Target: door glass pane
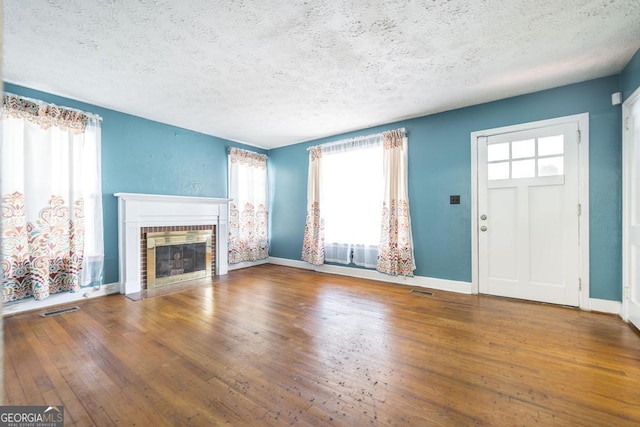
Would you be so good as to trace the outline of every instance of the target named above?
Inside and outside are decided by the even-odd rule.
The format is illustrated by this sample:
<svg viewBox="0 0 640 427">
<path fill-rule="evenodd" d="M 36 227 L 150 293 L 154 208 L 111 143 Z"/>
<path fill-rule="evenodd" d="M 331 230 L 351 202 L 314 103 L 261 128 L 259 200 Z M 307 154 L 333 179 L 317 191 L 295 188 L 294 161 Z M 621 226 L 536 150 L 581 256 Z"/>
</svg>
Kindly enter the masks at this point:
<svg viewBox="0 0 640 427">
<path fill-rule="evenodd" d="M 514 141 L 512 143 L 512 159 L 524 158 L 528 158 L 535 157 L 535 139 L 529 139 L 528 140 Z"/>
<path fill-rule="evenodd" d="M 520 160 L 512 162 L 512 173 L 511 178 L 526 178 L 535 177 L 535 162 L 534 158 L 529 160 Z"/>
<path fill-rule="evenodd" d="M 509 143 L 490 144 L 487 147 L 488 162 L 496 161 L 505 160 L 509 159 Z"/>
<path fill-rule="evenodd" d="M 538 139 L 538 156 L 560 155 L 564 153 L 564 135 L 554 135 L 556 136 L 544 137 Z"/>
<path fill-rule="evenodd" d="M 538 159 L 538 176 L 555 176 L 564 174 L 563 165 L 564 167 L 564 156 L 556 157 L 544 158 Z"/>
<path fill-rule="evenodd" d="M 495 163 L 488 164 L 488 180 L 509 179 L 509 161 L 505 162 Z"/>
</svg>

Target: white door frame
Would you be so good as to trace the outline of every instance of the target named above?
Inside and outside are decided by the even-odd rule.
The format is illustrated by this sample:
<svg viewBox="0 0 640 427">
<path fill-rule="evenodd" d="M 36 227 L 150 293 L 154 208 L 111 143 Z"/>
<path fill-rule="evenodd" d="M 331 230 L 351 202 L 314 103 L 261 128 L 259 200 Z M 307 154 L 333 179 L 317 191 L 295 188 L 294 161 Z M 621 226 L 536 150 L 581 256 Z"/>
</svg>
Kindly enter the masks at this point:
<svg viewBox="0 0 640 427">
<path fill-rule="evenodd" d="M 631 130 L 627 128 L 627 122 L 631 108 L 636 103 L 640 103 L 640 87 L 634 91 L 634 92 L 622 105 L 622 145 L 622 198 L 623 230 L 622 241 L 623 245 L 622 252 L 622 268 L 623 292 L 622 317 L 625 321 L 629 321 L 629 304 L 632 276 L 631 278 L 630 237 L 629 224 L 632 213 L 631 194 L 632 189 L 630 185 L 632 177 L 633 147 L 633 136 Z"/>
<path fill-rule="evenodd" d="M 478 153 L 477 144 L 478 138 L 507 133 L 515 132 L 542 127 L 564 124 L 570 122 L 577 122 L 580 135 L 578 148 L 579 188 L 579 202 L 581 206 L 581 215 L 579 219 L 579 267 L 581 284 L 580 289 L 579 307 L 586 310 L 590 310 L 589 283 L 589 113 L 583 113 L 574 115 L 539 121 L 472 132 L 470 136 L 471 152 L 471 174 L 472 218 L 471 227 L 472 237 L 472 282 L 471 291 L 475 294 L 479 293 L 479 281 L 478 212 Z"/>
</svg>

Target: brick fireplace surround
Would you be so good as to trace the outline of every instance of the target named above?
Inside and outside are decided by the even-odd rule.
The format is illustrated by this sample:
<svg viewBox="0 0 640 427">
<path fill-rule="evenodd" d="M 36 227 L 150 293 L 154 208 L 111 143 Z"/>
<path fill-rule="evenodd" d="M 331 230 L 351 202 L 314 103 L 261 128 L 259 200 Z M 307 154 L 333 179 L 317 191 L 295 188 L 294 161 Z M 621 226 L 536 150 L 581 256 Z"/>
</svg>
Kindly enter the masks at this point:
<svg viewBox="0 0 640 427">
<path fill-rule="evenodd" d="M 144 287 L 146 272 L 142 267 L 143 255 L 141 250 L 144 238 L 146 250 L 146 233 L 157 231 L 172 231 L 214 229 L 212 248 L 215 252 L 212 258 L 212 274 L 223 275 L 228 274 L 228 204 L 231 199 L 125 193 L 114 193 L 118 200 L 119 268 L 120 294 L 130 294 L 140 292 Z"/>
</svg>

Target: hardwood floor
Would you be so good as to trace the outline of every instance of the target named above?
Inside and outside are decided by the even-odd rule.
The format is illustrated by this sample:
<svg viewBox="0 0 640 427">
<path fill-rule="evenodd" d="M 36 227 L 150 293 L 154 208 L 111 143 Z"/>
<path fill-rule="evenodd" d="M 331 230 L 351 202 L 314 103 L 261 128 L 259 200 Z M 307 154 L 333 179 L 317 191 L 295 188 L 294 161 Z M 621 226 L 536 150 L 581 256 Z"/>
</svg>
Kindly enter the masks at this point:
<svg viewBox="0 0 640 427">
<path fill-rule="evenodd" d="M 207 286 L 137 301 L 116 295 L 84 301 L 79 311 L 45 319 L 32 312 L 5 318 L 5 404 L 65 405 L 66 425 L 210 426 L 215 425 L 323 425 L 356 426 L 376 425 L 451 426 L 483 425 L 498 426 L 533 425 L 640 426 L 640 335 L 617 317 L 552 306 L 484 296 L 471 296 L 435 291 L 435 297 L 412 294 L 409 287 L 317 273 L 271 265 L 265 265 L 232 272 Z"/>
</svg>

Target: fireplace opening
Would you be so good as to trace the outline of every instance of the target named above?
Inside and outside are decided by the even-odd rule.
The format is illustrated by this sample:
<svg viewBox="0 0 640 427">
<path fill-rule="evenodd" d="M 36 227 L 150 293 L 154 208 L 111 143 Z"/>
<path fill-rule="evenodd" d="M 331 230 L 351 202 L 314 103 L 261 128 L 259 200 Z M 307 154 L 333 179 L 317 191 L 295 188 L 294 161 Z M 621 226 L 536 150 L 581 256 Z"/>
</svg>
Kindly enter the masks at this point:
<svg viewBox="0 0 640 427">
<path fill-rule="evenodd" d="M 174 231 L 147 233 L 146 237 L 147 245 L 147 288 L 163 286 L 184 281 L 212 276 L 211 262 L 212 256 L 212 230 L 190 230 L 188 231 Z"/>
<path fill-rule="evenodd" d="M 206 270 L 206 243 L 195 243 L 193 244 L 181 244 L 156 247 L 156 261 L 155 272 L 156 279 L 171 276 Z"/>
</svg>

